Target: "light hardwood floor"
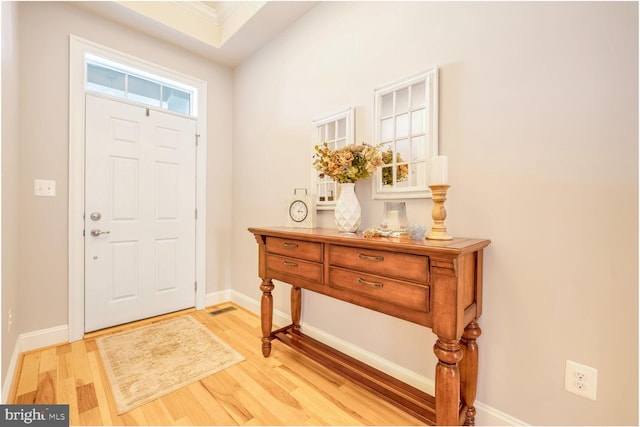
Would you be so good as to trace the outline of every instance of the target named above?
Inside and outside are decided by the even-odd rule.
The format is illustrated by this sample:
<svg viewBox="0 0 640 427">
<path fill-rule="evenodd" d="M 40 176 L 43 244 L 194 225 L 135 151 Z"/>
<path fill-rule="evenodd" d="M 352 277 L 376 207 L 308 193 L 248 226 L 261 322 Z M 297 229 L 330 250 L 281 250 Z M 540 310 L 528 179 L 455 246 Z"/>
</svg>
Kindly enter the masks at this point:
<svg viewBox="0 0 640 427">
<path fill-rule="evenodd" d="M 265 359 L 261 354 L 260 321 L 257 316 L 232 304 L 223 304 L 203 310 L 189 310 L 88 335 L 84 340 L 25 353 L 22 358 L 9 403 L 26 404 L 70 404 L 70 425 L 274 425 L 425 425 L 420 421 L 403 412 L 346 379 L 275 340 L 271 356 Z M 117 413 L 95 341 L 95 337 L 182 315 L 192 315 L 244 356 L 246 360 L 122 415 Z M 214 316 L 209 313 L 227 307 L 232 308 Z"/>
</svg>

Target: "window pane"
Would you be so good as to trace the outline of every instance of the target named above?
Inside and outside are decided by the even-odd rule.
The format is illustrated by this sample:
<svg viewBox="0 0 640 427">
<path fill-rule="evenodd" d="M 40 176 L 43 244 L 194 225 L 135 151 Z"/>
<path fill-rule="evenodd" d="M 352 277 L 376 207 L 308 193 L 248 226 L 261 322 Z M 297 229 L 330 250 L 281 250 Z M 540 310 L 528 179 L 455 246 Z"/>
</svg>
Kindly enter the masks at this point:
<svg viewBox="0 0 640 427">
<path fill-rule="evenodd" d="M 405 139 L 396 141 L 396 151 L 397 155 L 396 160 L 398 162 L 406 162 L 410 160 L 411 155 L 409 143 L 409 140 Z"/>
<path fill-rule="evenodd" d="M 425 126 L 425 109 L 422 109 L 412 112 L 411 134 L 415 134 L 423 133 L 426 131 Z"/>
<path fill-rule="evenodd" d="M 424 82 L 416 84 L 411 87 L 412 93 L 412 109 L 421 108 L 425 106 L 425 96 L 426 92 L 425 91 L 426 87 Z"/>
<path fill-rule="evenodd" d="M 162 86 L 163 100 L 163 108 L 172 111 L 184 114 L 190 114 L 190 107 L 191 95 L 190 93 L 166 86 Z"/>
<path fill-rule="evenodd" d="M 383 154 L 388 151 L 393 151 L 394 147 L 394 145 L 391 141 L 391 143 L 384 144 L 382 145 L 380 150 Z M 389 159 L 392 159 L 392 156 L 389 156 Z"/>
<path fill-rule="evenodd" d="M 336 139 L 335 135 L 335 131 L 336 127 L 335 126 L 335 122 L 329 122 L 327 125 L 327 137 L 326 135 L 327 140 L 332 140 L 332 141 Z"/>
<path fill-rule="evenodd" d="M 415 161 L 419 160 L 421 161 L 425 160 L 425 155 L 426 137 L 422 136 L 416 137 L 411 139 L 411 156 L 410 161 Z"/>
<path fill-rule="evenodd" d="M 135 101 L 154 106 L 160 106 L 160 100 L 161 88 L 160 84 L 133 76 L 128 76 L 128 98 Z"/>
<path fill-rule="evenodd" d="M 396 127 L 395 136 L 398 137 L 405 137 L 409 135 L 409 117 L 408 113 L 406 113 L 401 115 L 396 118 Z"/>
<path fill-rule="evenodd" d="M 382 178 L 382 185 L 385 186 L 390 186 L 394 184 L 393 172 L 393 168 L 391 167 L 383 167 L 381 168 Z"/>
<path fill-rule="evenodd" d="M 346 136 L 346 118 L 345 120 L 344 118 L 337 121 L 337 138 L 345 138 Z"/>
<path fill-rule="evenodd" d="M 381 96 L 381 107 L 380 111 L 381 117 L 385 117 L 389 116 L 393 114 L 393 93 L 394 92 Z"/>
<path fill-rule="evenodd" d="M 397 91 L 396 94 L 396 109 L 395 113 L 400 114 L 408 111 L 409 107 L 409 92 L 408 88 L 404 88 Z"/>
<path fill-rule="evenodd" d="M 317 126 L 318 136 L 318 141 L 320 141 L 320 143 L 324 142 L 327 140 L 325 132 L 325 126 L 319 126 L 318 128 Z"/>
<path fill-rule="evenodd" d="M 393 118 L 389 118 L 389 119 L 382 120 L 381 125 L 381 140 L 382 142 L 390 140 L 393 138 Z"/>
<path fill-rule="evenodd" d="M 93 90 L 107 94 L 120 97 L 124 96 L 125 86 L 125 73 L 91 64 L 87 64 L 87 89 Z"/>
<path fill-rule="evenodd" d="M 412 164 L 410 178 L 410 185 L 413 186 L 419 185 L 423 185 L 422 183 L 428 182 L 427 170 L 426 163 L 423 162 L 421 163 Z"/>
</svg>

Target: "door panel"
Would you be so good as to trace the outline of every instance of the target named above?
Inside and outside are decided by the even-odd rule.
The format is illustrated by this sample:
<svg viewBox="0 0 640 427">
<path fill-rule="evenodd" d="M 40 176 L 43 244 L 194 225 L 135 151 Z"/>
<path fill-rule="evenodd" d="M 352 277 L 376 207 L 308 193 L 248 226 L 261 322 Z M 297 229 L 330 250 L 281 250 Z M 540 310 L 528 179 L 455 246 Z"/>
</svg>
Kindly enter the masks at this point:
<svg viewBox="0 0 640 427">
<path fill-rule="evenodd" d="M 195 137 L 195 120 L 87 94 L 85 150 L 86 158 L 85 175 L 85 332 L 195 306 L 195 172 L 196 158 Z"/>
</svg>

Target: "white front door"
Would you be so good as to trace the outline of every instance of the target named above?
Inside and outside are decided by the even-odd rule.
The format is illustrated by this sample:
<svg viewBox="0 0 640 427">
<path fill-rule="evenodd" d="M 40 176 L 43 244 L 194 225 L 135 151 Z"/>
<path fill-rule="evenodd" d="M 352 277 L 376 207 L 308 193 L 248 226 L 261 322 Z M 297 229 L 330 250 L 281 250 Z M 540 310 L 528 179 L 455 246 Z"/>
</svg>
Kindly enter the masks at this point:
<svg viewBox="0 0 640 427">
<path fill-rule="evenodd" d="M 85 170 L 85 333 L 90 331 L 195 306 L 195 271 L 196 145 L 196 123 L 193 119 L 91 95 L 86 95 Z"/>
</svg>

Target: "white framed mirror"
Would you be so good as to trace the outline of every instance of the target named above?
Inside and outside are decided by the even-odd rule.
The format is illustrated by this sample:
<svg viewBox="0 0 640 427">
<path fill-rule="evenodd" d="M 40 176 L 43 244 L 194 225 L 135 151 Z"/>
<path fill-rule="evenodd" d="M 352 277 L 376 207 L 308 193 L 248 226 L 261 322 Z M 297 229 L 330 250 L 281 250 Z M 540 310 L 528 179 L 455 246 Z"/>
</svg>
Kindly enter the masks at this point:
<svg viewBox="0 0 640 427">
<path fill-rule="evenodd" d="M 426 71 L 394 83 L 386 85 L 374 91 L 374 100 L 375 144 L 380 145 L 386 165 L 379 168 L 372 180 L 372 199 L 430 198 L 429 179 L 430 159 L 438 154 L 438 69 L 434 66 Z"/>
<path fill-rule="evenodd" d="M 333 150 L 349 145 L 354 144 L 354 108 L 351 107 L 339 112 L 319 118 L 313 121 L 314 129 L 313 145 L 312 150 L 315 154 L 314 147 L 319 146 L 326 142 L 328 147 Z M 312 188 L 316 188 L 316 206 L 318 210 L 331 210 L 335 208 L 337 196 L 337 183 L 327 176 L 321 178 L 318 171 L 313 168 Z"/>
</svg>

